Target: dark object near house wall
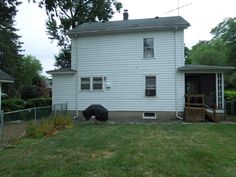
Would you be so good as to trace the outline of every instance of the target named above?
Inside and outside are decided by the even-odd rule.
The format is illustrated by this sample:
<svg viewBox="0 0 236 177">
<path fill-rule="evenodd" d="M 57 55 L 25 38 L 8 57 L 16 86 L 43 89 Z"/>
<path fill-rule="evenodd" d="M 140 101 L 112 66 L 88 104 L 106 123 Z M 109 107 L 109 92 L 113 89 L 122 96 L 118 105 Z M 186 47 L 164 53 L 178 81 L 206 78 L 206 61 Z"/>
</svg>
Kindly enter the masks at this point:
<svg viewBox="0 0 236 177">
<path fill-rule="evenodd" d="M 95 105 L 91 105 L 82 112 L 84 116 L 87 121 L 93 116 L 95 116 L 95 118 L 96 120 L 101 121 L 103 122 L 108 120 L 108 110 L 101 105 L 93 104 Z"/>
</svg>

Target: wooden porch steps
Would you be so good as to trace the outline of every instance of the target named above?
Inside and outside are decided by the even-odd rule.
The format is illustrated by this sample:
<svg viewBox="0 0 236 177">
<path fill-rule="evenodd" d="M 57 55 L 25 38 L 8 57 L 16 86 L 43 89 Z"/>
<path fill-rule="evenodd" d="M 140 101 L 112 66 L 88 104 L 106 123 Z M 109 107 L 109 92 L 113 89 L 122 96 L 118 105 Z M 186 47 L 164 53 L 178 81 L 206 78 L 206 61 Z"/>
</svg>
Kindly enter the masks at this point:
<svg viewBox="0 0 236 177">
<path fill-rule="evenodd" d="M 201 121 L 206 121 L 206 120 L 215 122 L 219 122 L 219 118 L 218 120 L 217 116 L 214 116 L 214 112 L 210 110 L 204 108 L 192 107 L 185 107 L 185 111 L 184 113 L 185 117 L 184 115 L 186 121 L 190 121 L 194 122 Z"/>
<path fill-rule="evenodd" d="M 210 99 L 206 96 L 201 94 L 188 94 L 184 96 L 186 97 L 185 101 L 185 110 L 184 112 L 186 121 L 208 121 L 219 122 L 219 120 L 216 115 L 216 104 Z"/>
</svg>

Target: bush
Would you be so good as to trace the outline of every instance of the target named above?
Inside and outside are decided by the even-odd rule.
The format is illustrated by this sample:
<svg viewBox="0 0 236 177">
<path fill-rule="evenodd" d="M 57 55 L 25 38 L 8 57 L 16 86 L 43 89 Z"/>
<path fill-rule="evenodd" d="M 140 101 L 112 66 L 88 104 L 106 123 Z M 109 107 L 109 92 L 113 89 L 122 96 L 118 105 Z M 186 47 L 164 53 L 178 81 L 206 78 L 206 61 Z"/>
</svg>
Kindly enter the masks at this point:
<svg viewBox="0 0 236 177">
<path fill-rule="evenodd" d="M 70 116 L 68 115 L 59 115 L 55 117 L 51 117 L 47 120 L 42 121 L 38 127 L 37 127 L 32 123 L 28 124 L 28 126 L 26 132 L 26 137 L 36 138 L 44 136 L 51 136 L 55 134 L 58 130 L 61 130 L 70 127 L 72 127 L 72 120 Z"/>
<path fill-rule="evenodd" d="M 20 99 L 9 99 L 7 100 L 3 100 L 2 103 L 2 108 L 4 111 L 5 112 L 13 111 L 17 110 L 24 109 L 24 100 Z"/>
<path fill-rule="evenodd" d="M 43 136 L 43 134 L 38 130 L 36 126 L 33 122 L 29 122 L 28 126 L 27 124 L 26 133 L 26 137 L 35 138 L 39 138 Z"/>
<path fill-rule="evenodd" d="M 228 100 L 236 99 L 236 90 L 225 90 L 224 95 L 225 95 L 225 99 Z"/>
<path fill-rule="evenodd" d="M 26 101 L 25 108 L 39 107 L 46 106 L 51 106 L 52 104 L 52 99 L 50 98 L 32 98 L 34 99 L 30 99 Z"/>
</svg>

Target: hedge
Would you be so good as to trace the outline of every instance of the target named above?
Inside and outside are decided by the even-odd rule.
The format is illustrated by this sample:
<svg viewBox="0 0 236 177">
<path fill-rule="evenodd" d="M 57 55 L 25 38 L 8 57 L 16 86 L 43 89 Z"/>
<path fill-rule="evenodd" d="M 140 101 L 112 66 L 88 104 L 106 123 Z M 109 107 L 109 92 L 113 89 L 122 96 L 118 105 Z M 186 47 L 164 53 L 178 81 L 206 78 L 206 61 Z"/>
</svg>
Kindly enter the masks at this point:
<svg viewBox="0 0 236 177">
<path fill-rule="evenodd" d="M 225 90 L 224 95 L 225 93 L 225 99 L 228 100 L 236 99 L 236 90 Z"/>
<path fill-rule="evenodd" d="M 35 99 L 30 99 L 25 101 L 21 99 L 12 99 L 2 100 L 2 110 L 4 110 L 4 112 L 15 111 L 15 110 L 19 110 L 27 108 L 39 107 L 46 106 L 51 106 L 52 104 L 52 99 L 50 98 L 33 98 Z"/>
<path fill-rule="evenodd" d="M 19 99 L 9 99 L 7 100 L 3 100 L 2 103 L 2 110 L 4 110 L 4 112 L 14 111 L 17 110 L 24 109 L 25 104 L 24 101 L 25 100 Z"/>
<path fill-rule="evenodd" d="M 25 108 L 39 107 L 46 106 L 51 106 L 52 104 L 52 99 L 50 98 L 35 98 L 27 100 L 25 104 Z"/>
</svg>

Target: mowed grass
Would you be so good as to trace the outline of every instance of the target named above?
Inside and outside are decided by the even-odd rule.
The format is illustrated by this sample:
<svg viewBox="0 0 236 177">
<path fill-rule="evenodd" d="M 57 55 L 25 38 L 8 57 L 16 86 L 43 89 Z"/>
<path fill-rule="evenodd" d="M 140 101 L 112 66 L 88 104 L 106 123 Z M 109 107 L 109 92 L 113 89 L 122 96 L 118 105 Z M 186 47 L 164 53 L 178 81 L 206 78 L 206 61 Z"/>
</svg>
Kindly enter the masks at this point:
<svg viewBox="0 0 236 177">
<path fill-rule="evenodd" d="M 0 176 L 9 177 L 73 177 L 81 176 L 86 177 L 94 176 L 95 177 L 146 177 L 150 176 L 159 177 L 236 177 L 236 125 L 210 124 L 201 123 L 191 124 L 144 124 L 122 125 L 112 125 L 108 124 L 100 125 L 96 125 L 88 123 L 84 123 L 76 125 L 72 128 L 60 132 L 54 136 L 41 139 L 25 139 L 15 148 L 0 150 Z"/>
</svg>

